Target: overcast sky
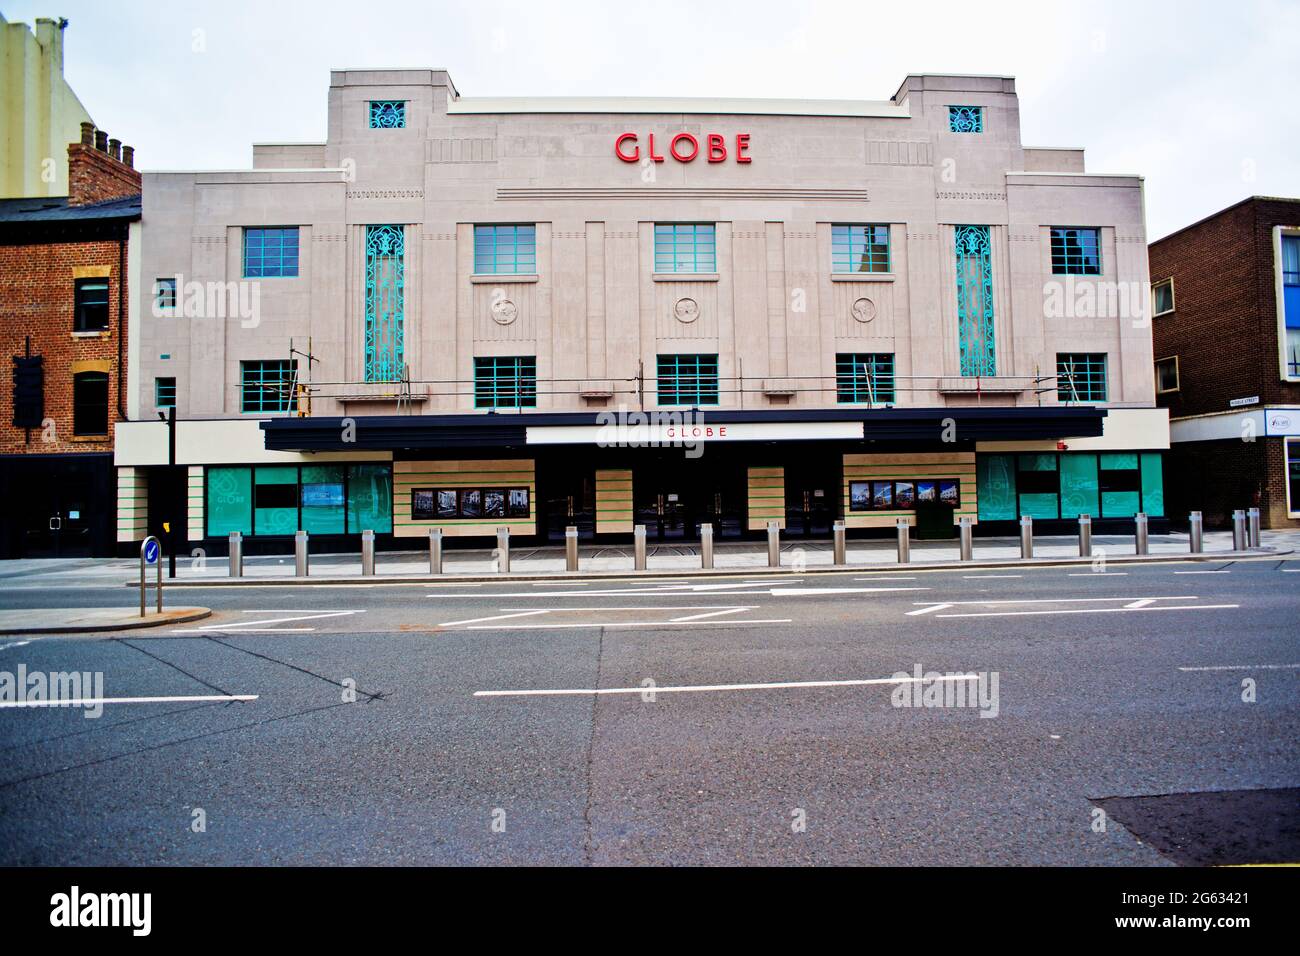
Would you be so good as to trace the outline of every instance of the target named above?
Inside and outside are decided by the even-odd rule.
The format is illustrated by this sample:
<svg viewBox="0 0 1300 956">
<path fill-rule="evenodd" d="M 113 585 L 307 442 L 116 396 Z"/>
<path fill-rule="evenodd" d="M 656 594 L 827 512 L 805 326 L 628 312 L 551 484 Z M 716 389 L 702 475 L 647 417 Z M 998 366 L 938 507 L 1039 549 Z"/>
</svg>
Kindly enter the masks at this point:
<svg viewBox="0 0 1300 956">
<path fill-rule="evenodd" d="M 98 124 L 137 149 L 137 164 L 146 169 L 248 168 L 254 141 L 324 140 L 329 68 L 439 67 L 448 69 L 462 95 L 654 95 L 888 99 L 908 72 L 994 73 L 1016 76 L 1025 146 L 1086 146 L 1089 172 L 1138 173 L 1146 177 L 1149 235 L 1154 239 L 1252 194 L 1300 196 L 1300 0 L 1117 0 L 1006 2 L 770 0 L 626 0 L 409 2 L 112 0 L 0 0 L 9 21 L 66 16 L 65 74 Z"/>
</svg>

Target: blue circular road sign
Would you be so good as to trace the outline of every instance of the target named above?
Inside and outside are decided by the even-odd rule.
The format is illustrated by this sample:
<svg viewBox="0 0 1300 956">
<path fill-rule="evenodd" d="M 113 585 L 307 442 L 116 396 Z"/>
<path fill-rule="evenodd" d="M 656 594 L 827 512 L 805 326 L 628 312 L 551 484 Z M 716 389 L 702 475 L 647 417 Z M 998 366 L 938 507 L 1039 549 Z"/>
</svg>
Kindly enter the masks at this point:
<svg viewBox="0 0 1300 956">
<path fill-rule="evenodd" d="M 156 540 L 149 540 L 145 546 L 144 556 L 147 564 L 152 564 L 156 563 L 159 557 L 160 549 L 160 543 Z"/>
</svg>

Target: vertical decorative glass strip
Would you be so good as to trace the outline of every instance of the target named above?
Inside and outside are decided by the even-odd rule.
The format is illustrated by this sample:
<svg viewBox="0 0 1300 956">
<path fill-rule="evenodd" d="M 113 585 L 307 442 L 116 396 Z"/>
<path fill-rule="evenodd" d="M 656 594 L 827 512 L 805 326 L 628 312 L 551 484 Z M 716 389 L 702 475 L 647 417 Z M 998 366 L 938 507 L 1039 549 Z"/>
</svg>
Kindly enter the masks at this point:
<svg viewBox="0 0 1300 956">
<path fill-rule="evenodd" d="M 959 329 L 960 371 L 963 376 L 995 376 L 996 368 L 990 230 L 988 226 L 955 226 L 956 286 Z"/>
<path fill-rule="evenodd" d="M 365 382 L 393 382 L 401 379 L 404 363 L 404 230 L 401 225 L 366 226 L 365 298 Z"/>
</svg>

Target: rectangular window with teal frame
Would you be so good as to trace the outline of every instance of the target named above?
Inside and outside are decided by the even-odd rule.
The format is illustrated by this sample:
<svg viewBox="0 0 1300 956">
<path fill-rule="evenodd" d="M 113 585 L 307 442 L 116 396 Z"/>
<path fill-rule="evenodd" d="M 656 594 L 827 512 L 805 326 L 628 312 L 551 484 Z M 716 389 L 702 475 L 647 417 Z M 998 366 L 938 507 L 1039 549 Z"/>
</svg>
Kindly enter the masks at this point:
<svg viewBox="0 0 1300 956">
<path fill-rule="evenodd" d="M 164 410 L 174 408 L 176 404 L 176 377 L 155 377 L 155 407 L 160 410 Z"/>
<path fill-rule="evenodd" d="M 1107 401 L 1107 355 L 1103 353 L 1057 353 L 1058 399 L 1063 403 L 1090 403 Z"/>
<path fill-rule="evenodd" d="M 296 409 L 296 363 L 286 359 L 271 360 L 249 360 L 240 362 L 240 409 L 242 413 L 264 414 L 289 412 Z"/>
<path fill-rule="evenodd" d="M 474 365 L 475 408 L 514 408 L 535 407 L 537 403 L 537 376 L 535 356 L 515 356 L 509 357 L 496 356 L 492 357 L 475 357 Z"/>
<path fill-rule="evenodd" d="M 657 223 L 654 227 L 654 272 L 659 273 L 688 273 L 710 274 L 717 272 L 716 247 L 716 233 L 714 224 L 669 224 Z"/>
<path fill-rule="evenodd" d="M 888 225 L 837 225 L 832 225 L 832 271 L 837 274 L 858 273 L 890 273 L 890 230 Z"/>
<path fill-rule="evenodd" d="M 299 276 L 299 227 L 246 227 L 243 232 L 243 278 L 290 278 Z"/>
<path fill-rule="evenodd" d="M 536 247 L 536 224 L 521 225 L 475 225 L 474 230 L 474 273 L 480 275 L 503 274 L 535 274 L 537 270 Z"/>
<path fill-rule="evenodd" d="M 698 406 L 719 404 L 719 371 L 717 354 L 662 354 L 657 357 L 657 390 L 658 404 L 665 406 Z"/>
<path fill-rule="evenodd" d="M 1050 245 L 1053 275 L 1101 275 L 1100 230 L 1096 228 L 1074 227 L 1050 227 Z"/>
<path fill-rule="evenodd" d="M 891 404 L 895 402 L 894 357 L 893 353 L 836 353 L 836 380 L 837 402 L 841 404 L 866 404 L 870 405 Z"/>
</svg>

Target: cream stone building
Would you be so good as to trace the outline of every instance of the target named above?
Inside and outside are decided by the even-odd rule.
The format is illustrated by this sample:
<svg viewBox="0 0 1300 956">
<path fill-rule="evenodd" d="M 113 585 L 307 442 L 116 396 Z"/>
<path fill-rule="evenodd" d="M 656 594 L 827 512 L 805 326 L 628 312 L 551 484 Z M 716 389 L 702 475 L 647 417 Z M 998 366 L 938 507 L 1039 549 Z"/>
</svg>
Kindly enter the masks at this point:
<svg viewBox="0 0 1300 956">
<path fill-rule="evenodd" d="M 575 524 L 584 537 L 617 540 L 643 523 L 652 539 L 694 538 L 705 521 L 722 537 L 758 534 L 775 520 L 792 536 L 826 535 L 837 518 L 853 529 L 892 528 L 900 515 L 945 532 L 963 515 L 996 532 L 1024 514 L 1070 527 L 1081 512 L 1121 526 L 1139 511 L 1163 517 L 1162 453 L 1168 446 L 1168 415 L 1155 404 L 1142 178 L 1085 172 L 1083 149 L 1026 148 L 1011 77 L 911 75 L 888 101 L 462 97 L 444 70 L 333 72 L 325 142 L 254 145 L 252 170 L 145 173 L 143 239 L 129 341 L 130 418 L 117 432 L 121 543 L 135 541 L 167 511 L 198 541 L 217 549 L 231 530 L 273 547 L 301 528 L 339 548 L 371 529 L 390 547 L 440 526 L 448 535 L 489 536 L 498 526 L 541 543 Z M 170 469 L 165 413 L 174 405 L 176 468 Z"/>
</svg>

